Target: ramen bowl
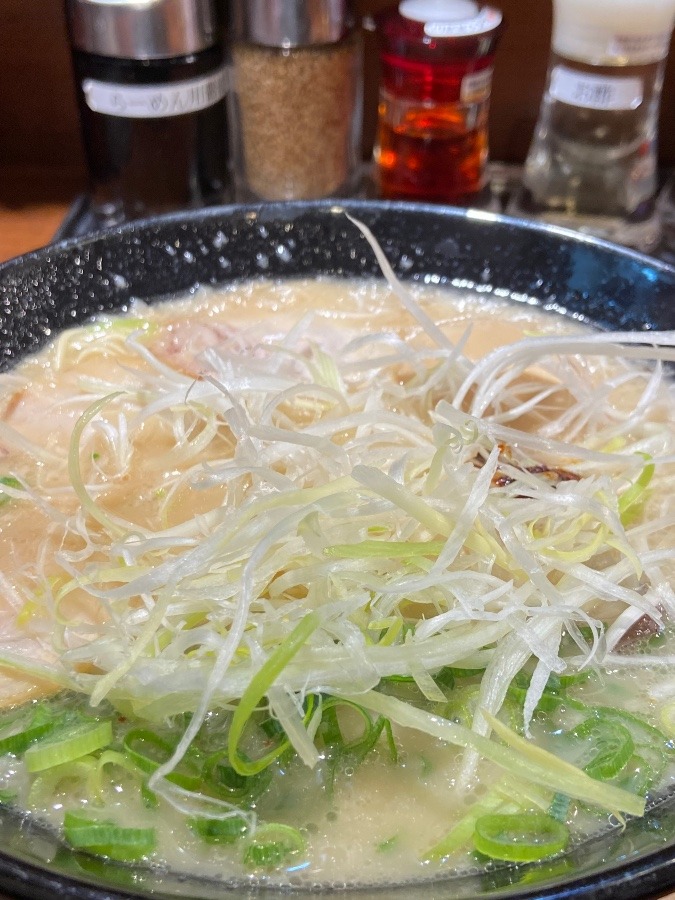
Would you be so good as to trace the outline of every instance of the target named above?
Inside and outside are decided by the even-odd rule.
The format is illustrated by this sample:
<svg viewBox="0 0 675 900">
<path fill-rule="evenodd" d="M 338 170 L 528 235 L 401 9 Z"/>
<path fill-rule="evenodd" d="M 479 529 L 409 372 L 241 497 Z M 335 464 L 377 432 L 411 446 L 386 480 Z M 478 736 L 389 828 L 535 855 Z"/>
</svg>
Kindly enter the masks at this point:
<svg viewBox="0 0 675 900">
<path fill-rule="evenodd" d="M 147 220 L 83 239 L 65 241 L 0 266 L 2 368 L 7 370 L 69 326 L 90 321 L 95 315 L 126 310 L 135 299 L 151 303 L 249 279 L 329 276 L 337 278 L 381 277 L 381 269 L 369 245 L 346 213 L 371 229 L 396 273 L 403 281 L 466 290 L 543 309 L 606 329 L 648 332 L 675 329 L 675 268 L 646 257 L 599 241 L 560 230 L 485 213 L 419 205 L 354 201 L 338 205 L 327 202 L 220 208 Z M 358 898 L 411 897 L 444 900 L 467 898 L 644 898 L 662 896 L 675 885 L 675 799 L 666 794 L 645 816 L 580 843 L 573 851 L 536 865 L 496 866 L 421 882 L 339 892 Z M 50 898 L 55 894 L 93 900 L 138 897 L 208 898 L 261 896 L 270 898 L 290 896 L 288 888 L 229 883 L 159 868 L 118 864 L 67 849 L 51 832 L 7 808 L 0 811 L 0 888 L 10 897 Z M 303 888 L 298 896 L 313 897 L 312 888 Z M 401 816 L 406 816 L 406 800 L 401 798 Z"/>
</svg>

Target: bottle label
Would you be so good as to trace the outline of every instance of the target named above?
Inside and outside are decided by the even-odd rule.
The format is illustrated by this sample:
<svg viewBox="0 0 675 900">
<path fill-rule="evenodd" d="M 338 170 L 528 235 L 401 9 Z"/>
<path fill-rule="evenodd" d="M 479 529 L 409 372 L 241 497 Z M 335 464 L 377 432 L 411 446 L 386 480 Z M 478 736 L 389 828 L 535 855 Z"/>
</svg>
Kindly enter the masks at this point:
<svg viewBox="0 0 675 900">
<path fill-rule="evenodd" d="M 493 72 L 493 68 L 489 67 L 478 72 L 471 73 L 464 76 L 461 83 L 460 94 L 460 101 L 465 104 L 478 103 L 487 99 L 490 95 Z"/>
<path fill-rule="evenodd" d="M 627 110 L 639 107 L 643 99 L 643 87 L 641 78 L 621 77 L 608 77 L 579 72 L 560 65 L 553 68 L 549 92 L 554 99 L 573 106 L 598 110 Z"/>
<path fill-rule="evenodd" d="M 492 31 L 498 27 L 502 20 L 502 13 L 497 9 L 486 7 L 473 17 L 454 21 L 426 21 L 424 25 L 424 31 L 427 36 L 435 38 L 448 38 L 463 37 L 482 34 Z M 401 9 L 402 14 L 405 14 Z"/>
<path fill-rule="evenodd" d="M 221 100 L 228 91 L 229 80 L 227 67 L 223 67 L 209 75 L 180 82 L 148 86 L 124 85 L 92 79 L 83 79 L 82 86 L 87 106 L 94 112 L 117 117 L 140 119 L 167 118 L 197 112 L 212 106 Z"/>
</svg>

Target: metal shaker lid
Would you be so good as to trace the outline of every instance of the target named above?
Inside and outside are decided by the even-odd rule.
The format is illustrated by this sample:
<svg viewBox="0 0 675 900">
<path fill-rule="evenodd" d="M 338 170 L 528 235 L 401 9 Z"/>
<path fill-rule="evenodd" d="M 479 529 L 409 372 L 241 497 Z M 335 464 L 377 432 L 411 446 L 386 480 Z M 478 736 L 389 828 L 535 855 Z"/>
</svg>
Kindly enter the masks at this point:
<svg viewBox="0 0 675 900">
<path fill-rule="evenodd" d="M 285 48 L 337 42 L 350 30 L 353 20 L 348 0 L 233 0 L 233 29 L 238 39 L 265 46 Z"/>
<path fill-rule="evenodd" d="M 110 57 L 133 59 L 160 59 L 186 55 L 204 50 L 215 45 L 218 40 L 217 19 L 214 0 L 66 0 L 66 10 L 71 40 L 74 47 L 87 52 Z"/>
</svg>

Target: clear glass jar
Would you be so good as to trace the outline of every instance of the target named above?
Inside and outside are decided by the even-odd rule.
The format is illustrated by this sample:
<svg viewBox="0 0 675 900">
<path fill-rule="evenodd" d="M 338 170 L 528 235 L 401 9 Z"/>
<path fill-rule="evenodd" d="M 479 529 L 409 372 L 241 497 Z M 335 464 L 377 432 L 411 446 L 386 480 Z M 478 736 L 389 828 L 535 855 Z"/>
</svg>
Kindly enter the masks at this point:
<svg viewBox="0 0 675 900">
<path fill-rule="evenodd" d="M 237 198 L 243 201 L 312 199 L 350 195 L 356 191 L 361 175 L 362 92 L 362 40 L 347 0 L 243 0 L 234 4 L 232 55 L 233 81 L 233 157 Z"/>
<path fill-rule="evenodd" d="M 651 250 L 660 239 L 660 221 L 656 205 L 658 181 L 657 160 L 658 113 L 665 66 L 675 12 L 674 0 L 554 0 L 554 21 L 547 81 L 535 131 L 525 164 L 521 186 L 508 211 L 568 226 L 644 250 Z"/>
</svg>

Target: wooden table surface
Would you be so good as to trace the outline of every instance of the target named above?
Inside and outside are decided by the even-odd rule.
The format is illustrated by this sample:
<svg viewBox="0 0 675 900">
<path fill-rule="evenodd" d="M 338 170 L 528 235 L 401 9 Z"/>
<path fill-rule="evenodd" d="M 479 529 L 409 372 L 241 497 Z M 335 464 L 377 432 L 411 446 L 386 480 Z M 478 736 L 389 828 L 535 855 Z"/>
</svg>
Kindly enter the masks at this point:
<svg viewBox="0 0 675 900">
<path fill-rule="evenodd" d="M 29 207 L 23 210 L 0 208 L 0 261 L 4 261 L 18 255 L 38 248 L 48 243 L 53 237 L 68 208 L 68 203 L 45 203 Z"/>
<path fill-rule="evenodd" d="M 77 169 L 51 169 L 32 167 L 13 166 L 0 169 L 0 262 L 38 248 L 50 242 L 74 199 L 84 188 L 82 176 Z"/>
</svg>

